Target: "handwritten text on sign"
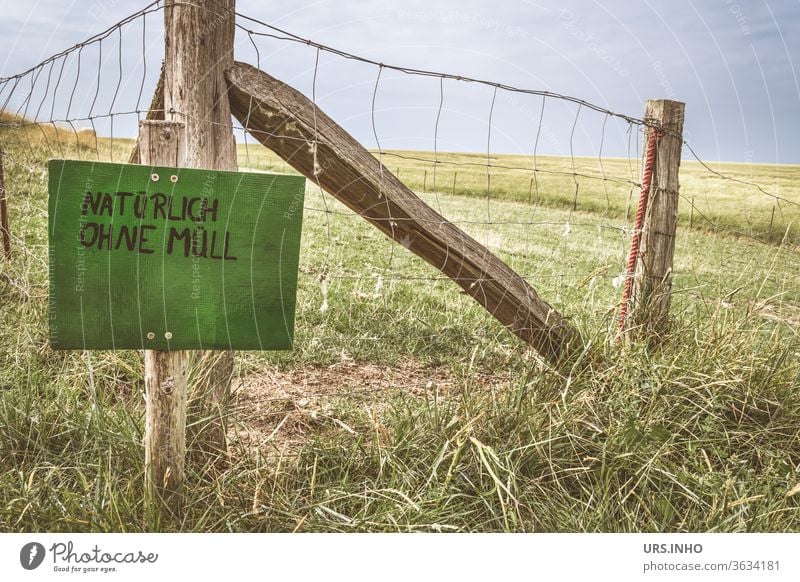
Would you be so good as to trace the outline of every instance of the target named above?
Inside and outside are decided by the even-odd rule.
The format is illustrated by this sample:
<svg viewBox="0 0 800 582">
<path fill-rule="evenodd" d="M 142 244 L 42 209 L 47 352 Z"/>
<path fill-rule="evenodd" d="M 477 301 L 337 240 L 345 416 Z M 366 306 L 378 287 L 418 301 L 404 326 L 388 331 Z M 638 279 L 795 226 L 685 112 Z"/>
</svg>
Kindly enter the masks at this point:
<svg viewBox="0 0 800 582">
<path fill-rule="evenodd" d="M 52 160 L 49 165 L 50 344 L 57 349 L 286 349 L 292 347 L 304 186 L 303 177 L 62 160 Z"/>
<path fill-rule="evenodd" d="M 86 192 L 82 207 L 82 216 L 107 217 L 125 217 L 127 213 L 140 221 L 173 222 L 184 223 L 188 220 L 202 225 L 182 228 L 168 225 L 167 240 L 163 250 L 168 255 L 181 251 L 184 257 L 194 256 L 211 259 L 238 260 L 230 254 L 230 232 L 206 228 L 205 223 L 217 224 L 219 216 L 219 201 L 197 196 L 173 196 L 159 192 L 151 194 L 144 192 L 107 192 Z M 120 225 L 86 222 L 81 229 L 81 244 L 88 248 L 95 247 L 100 250 L 125 250 L 148 254 L 155 253 L 152 238 L 158 227 L 154 224 Z"/>
</svg>

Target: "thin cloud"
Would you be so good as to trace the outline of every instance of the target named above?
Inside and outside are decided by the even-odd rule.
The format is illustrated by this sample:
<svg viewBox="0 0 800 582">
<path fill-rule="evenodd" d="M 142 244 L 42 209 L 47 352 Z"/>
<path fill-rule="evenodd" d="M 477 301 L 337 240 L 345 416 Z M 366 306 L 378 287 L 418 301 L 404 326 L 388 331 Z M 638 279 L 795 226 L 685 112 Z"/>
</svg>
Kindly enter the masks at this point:
<svg viewBox="0 0 800 582">
<path fill-rule="evenodd" d="M 641 116 L 644 98 L 669 97 L 687 102 L 687 131 L 697 152 L 709 159 L 800 162 L 800 146 L 788 123 L 773 124 L 772 120 L 798 119 L 800 100 L 791 64 L 800 60 L 800 4 L 772 0 L 762 3 L 692 0 L 638 2 L 569 0 L 560 3 L 464 0 L 460 2 L 398 1 L 335 2 L 331 0 L 306 0 L 287 5 L 239 0 L 238 10 L 315 40 L 384 62 L 462 74 L 527 87 L 571 94 L 630 115 Z M 52 0 L 27 5 L 6 1 L 0 32 L 0 47 L 6 55 L 2 76 L 13 74 L 105 27 L 142 7 L 142 2 L 130 0 L 82 3 L 69 7 Z M 394 79 L 389 74 L 381 82 L 378 97 L 381 140 L 395 147 L 423 147 L 432 132 L 431 119 L 438 109 L 439 85 L 423 79 Z M 366 143 L 373 136 L 370 108 L 376 70 L 328 57 L 322 59 L 318 75 L 319 103 Z M 447 82 L 445 107 L 452 119 L 443 119 L 441 139 L 454 148 L 481 152 L 486 146 L 487 95 Z M 260 65 L 308 93 L 313 75 L 314 50 L 259 39 Z M 530 132 L 540 105 L 534 99 L 502 100 L 496 113 L 498 151 L 529 152 Z M 551 107 L 546 123 L 555 143 L 566 144 L 575 112 L 565 107 Z M 157 34 L 162 15 L 150 17 L 145 86 L 149 89 L 155 84 L 160 49 Z M 138 92 L 136 54 L 142 52 L 141 39 L 131 38 L 130 56 L 126 56 L 126 92 Z M 588 138 L 572 145 L 587 156 L 597 149 L 596 121 L 587 113 L 579 120 Z M 622 127 L 603 148 L 610 156 L 626 153 Z M 237 47 L 239 58 L 256 62 L 248 37 L 240 32 Z M 120 121 L 114 131 L 133 134 L 136 120 Z M 83 104 L 92 89 L 88 75 L 78 96 Z"/>
</svg>

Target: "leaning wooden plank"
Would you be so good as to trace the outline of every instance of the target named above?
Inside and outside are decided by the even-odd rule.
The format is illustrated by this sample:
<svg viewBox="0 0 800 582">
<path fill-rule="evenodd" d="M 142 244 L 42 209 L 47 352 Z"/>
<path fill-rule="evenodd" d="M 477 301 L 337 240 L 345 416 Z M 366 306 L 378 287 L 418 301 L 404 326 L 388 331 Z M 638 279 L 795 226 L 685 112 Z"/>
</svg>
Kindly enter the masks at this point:
<svg viewBox="0 0 800 582">
<path fill-rule="evenodd" d="M 411 191 L 357 141 L 299 92 L 250 65 L 238 62 L 226 73 L 232 113 L 253 136 L 301 173 L 327 191 L 390 237 L 447 275 L 512 331 L 535 348 L 552 363 L 562 362 L 582 346 L 574 327 L 538 295 L 528 283 L 486 248 L 436 212 Z"/>
</svg>

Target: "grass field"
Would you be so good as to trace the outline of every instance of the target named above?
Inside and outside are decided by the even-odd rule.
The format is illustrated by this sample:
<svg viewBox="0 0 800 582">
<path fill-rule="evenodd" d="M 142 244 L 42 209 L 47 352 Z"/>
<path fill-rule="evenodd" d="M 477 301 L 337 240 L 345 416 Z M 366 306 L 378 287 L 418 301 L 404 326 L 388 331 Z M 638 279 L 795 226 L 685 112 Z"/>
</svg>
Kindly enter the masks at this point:
<svg viewBox="0 0 800 582">
<path fill-rule="evenodd" d="M 384 152 L 384 162 L 431 204 L 497 253 L 578 326 L 601 358 L 592 367 L 552 371 L 454 285 L 313 186 L 307 191 L 294 352 L 237 352 L 235 401 L 230 413 L 231 462 L 221 467 L 192 454 L 188 467 L 187 509 L 180 519 L 156 513 L 143 504 L 143 384 L 140 352 L 53 352 L 47 344 L 46 158 L 109 156 L 109 141 L 75 143 L 57 134 L 23 140 L 7 132 L 1 136 L 10 156 L 5 165 L 15 259 L 0 265 L 0 531 L 799 531 L 800 525 L 800 256 L 797 251 L 797 207 L 784 202 L 771 218 L 775 200 L 740 183 L 715 179 L 696 163 L 682 165 L 682 211 L 676 252 L 672 334 L 661 350 L 649 353 L 641 346 L 612 343 L 619 282 L 629 240 L 619 227 L 630 223 L 631 184 L 597 181 L 599 161 L 551 158 L 538 159 L 539 168 L 568 173 L 537 174 L 536 189 L 523 169 L 493 173 L 487 201 L 485 155 L 439 154 L 439 158 L 460 164 L 454 192 L 452 166 L 437 166 L 436 190 L 432 176 L 429 153 Z M 714 169 L 763 185 L 769 192 L 797 202 L 800 168 L 723 164 Z M 259 146 L 241 146 L 239 164 L 257 170 L 284 168 Z M 637 181 L 624 160 L 604 160 L 601 175 Z M 511 167 L 530 167 L 532 158 L 499 155 L 493 163 Z M 132 144 L 114 139 L 114 158 L 123 162 Z M 698 207 L 689 230 L 689 200 Z M 753 239 L 766 239 L 772 221 L 772 245 Z M 581 173 L 575 209 L 575 175 Z"/>
<path fill-rule="evenodd" d="M 575 209 L 617 219 L 632 218 L 638 193 L 639 171 L 637 159 L 607 158 L 579 158 L 541 156 L 495 155 L 477 154 L 388 151 L 381 154 L 382 161 L 414 191 L 438 192 L 478 197 L 487 200 L 515 201 L 557 209 Z M 684 160 L 681 167 L 681 202 L 679 208 L 680 224 L 710 231 L 720 231 L 772 241 L 780 240 L 789 228 L 788 239 L 796 244 L 800 241 L 800 166 L 733 163 L 707 163 L 707 169 L 698 161 Z M 265 170 L 292 171 L 288 165 L 263 147 L 239 145 L 239 158 L 244 165 Z M 747 183 L 759 184 L 761 191 Z M 491 166 L 487 178 L 487 161 Z"/>
</svg>

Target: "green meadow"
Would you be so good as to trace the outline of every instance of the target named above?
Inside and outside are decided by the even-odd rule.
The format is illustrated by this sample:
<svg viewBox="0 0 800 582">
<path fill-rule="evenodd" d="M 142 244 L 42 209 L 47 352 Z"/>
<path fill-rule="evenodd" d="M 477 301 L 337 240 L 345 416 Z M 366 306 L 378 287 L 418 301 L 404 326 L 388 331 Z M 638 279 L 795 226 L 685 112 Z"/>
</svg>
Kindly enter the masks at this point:
<svg viewBox="0 0 800 582">
<path fill-rule="evenodd" d="M 380 152 L 384 164 L 436 209 L 494 251 L 579 328 L 587 348 L 599 356 L 586 365 L 554 370 L 435 269 L 390 240 L 310 182 L 306 194 L 294 352 L 237 352 L 233 401 L 228 413 L 229 456 L 222 461 L 203 457 L 196 427 L 203 423 L 190 402 L 190 433 L 185 512 L 175 517 L 144 504 L 144 414 L 142 353 L 135 351 L 53 351 L 47 343 L 47 158 L 65 157 L 126 160 L 133 142 L 82 137 L 50 128 L 37 135 L 21 130 L 2 132 L 14 259 L 0 264 L 0 531 L 338 531 L 715 532 L 800 530 L 800 217 L 800 167 L 715 163 L 716 175 L 696 162 L 683 161 L 670 336 L 658 350 L 615 340 L 615 316 L 637 194 L 638 169 L 627 160 L 493 155 L 488 173 L 485 155 L 419 152 Z M 260 145 L 239 145 L 239 167 L 251 171 L 292 171 Z"/>
</svg>

